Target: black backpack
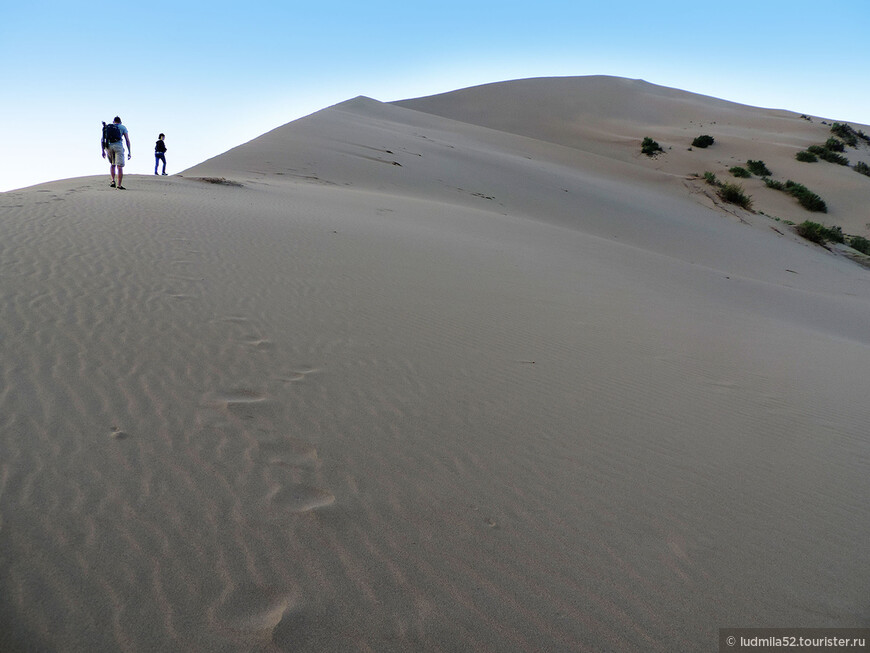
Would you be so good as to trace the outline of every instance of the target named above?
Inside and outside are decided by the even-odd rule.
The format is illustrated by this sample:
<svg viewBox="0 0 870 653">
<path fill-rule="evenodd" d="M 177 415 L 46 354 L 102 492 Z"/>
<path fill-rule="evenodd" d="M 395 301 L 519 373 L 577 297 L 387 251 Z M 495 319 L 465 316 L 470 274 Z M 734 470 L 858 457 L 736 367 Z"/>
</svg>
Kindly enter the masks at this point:
<svg viewBox="0 0 870 653">
<path fill-rule="evenodd" d="M 114 123 L 105 124 L 104 122 L 103 135 L 104 141 L 109 144 L 113 143 L 120 142 L 122 137 L 120 129 L 118 125 Z"/>
</svg>

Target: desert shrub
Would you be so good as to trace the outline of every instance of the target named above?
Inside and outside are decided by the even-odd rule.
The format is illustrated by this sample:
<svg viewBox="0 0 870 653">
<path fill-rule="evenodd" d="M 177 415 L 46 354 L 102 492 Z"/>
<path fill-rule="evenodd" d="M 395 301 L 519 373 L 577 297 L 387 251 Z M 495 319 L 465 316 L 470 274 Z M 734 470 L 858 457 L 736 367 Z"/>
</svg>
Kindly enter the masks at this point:
<svg viewBox="0 0 870 653">
<path fill-rule="evenodd" d="M 831 132 L 833 133 L 844 141 L 851 147 L 856 147 L 857 143 L 858 135 L 850 125 L 834 122 L 831 128 Z M 836 150 L 840 152 L 844 150 Z"/>
<path fill-rule="evenodd" d="M 825 143 L 824 148 L 830 151 L 835 152 L 845 152 L 845 146 L 843 142 L 836 138 L 830 137 Z"/>
<path fill-rule="evenodd" d="M 820 212 L 827 212 L 827 207 L 822 198 L 808 189 L 803 185 L 790 180 L 784 183 L 768 178 L 765 181 L 766 186 L 770 188 L 788 193 L 797 199 L 800 204 L 809 211 Z"/>
<path fill-rule="evenodd" d="M 714 173 L 706 171 L 703 176 L 707 183 L 714 186 L 719 185 L 719 183 Z"/>
<path fill-rule="evenodd" d="M 659 153 L 664 151 L 658 143 L 649 137 L 645 137 L 642 142 L 641 152 L 646 155 L 652 157 Z"/>
<path fill-rule="evenodd" d="M 839 165 L 848 166 L 849 162 L 846 157 L 833 151 L 825 150 L 825 152 L 819 157 L 828 162 L 834 163 Z"/>
<path fill-rule="evenodd" d="M 867 176 L 870 176 L 870 166 L 863 162 L 858 162 L 854 167 L 855 171 Z"/>
<path fill-rule="evenodd" d="M 818 158 L 815 154 L 807 150 L 797 152 L 795 159 L 796 158 L 798 161 L 805 162 L 817 162 Z"/>
<path fill-rule="evenodd" d="M 785 191 L 795 197 L 802 206 L 806 209 L 813 212 L 827 212 L 827 208 L 826 204 L 821 197 L 811 191 L 801 184 L 788 180 L 785 185 Z"/>
<path fill-rule="evenodd" d="M 821 244 L 828 241 L 843 243 L 844 239 L 840 226 L 826 227 L 821 224 L 809 221 L 805 221 L 796 227 L 797 233 L 804 238 L 813 242 Z"/>
<path fill-rule="evenodd" d="M 746 178 L 751 177 L 751 173 L 744 168 L 739 166 L 736 166 L 729 169 L 729 172 L 734 176 L 740 178 Z"/>
<path fill-rule="evenodd" d="M 837 226 L 833 226 L 826 229 L 825 234 L 829 240 L 840 243 L 845 243 L 845 238 L 841 227 Z"/>
<path fill-rule="evenodd" d="M 749 171 L 753 174 L 760 177 L 768 177 L 772 174 L 763 161 L 748 160 L 746 166 Z"/>
<path fill-rule="evenodd" d="M 709 135 L 700 135 L 693 140 L 692 145 L 694 147 L 705 148 L 711 145 L 715 142 L 713 137 Z"/>
<path fill-rule="evenodd" d="M 870 256 L 870 240 L 860 236 L 851 236 L 850 239 L 850 246 L 858 251 Z"/>
<path fill-rule="evenodd" d="M 848 165 L 848 159 L 844 156 L 833 151 L 825 147 L 817 145 L 814 145 L 807 148 L 809 152 L 816 155 L 823 160 L 841 165 Z"/>
<path fill-rule="evenodd" d="M 725 202 L 735 204 L 749 210 L 752 204 L 751 196 L 745 195 L 743 187 L 738 184 L 732 183 L 727 183 L 722 185 L 718 193 L 719 197 Z"/>
</svg>

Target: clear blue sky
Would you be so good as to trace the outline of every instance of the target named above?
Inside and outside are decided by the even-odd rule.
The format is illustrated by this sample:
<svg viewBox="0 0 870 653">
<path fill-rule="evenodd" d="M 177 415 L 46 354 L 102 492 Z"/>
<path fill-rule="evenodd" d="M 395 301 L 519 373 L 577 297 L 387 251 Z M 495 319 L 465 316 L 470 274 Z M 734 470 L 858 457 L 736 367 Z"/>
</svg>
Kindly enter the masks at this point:
<svg viewBox="0 0 870 653">
<path fill-rule="evenodd" d="M 57 0 L 7 0 L 0 15 L 0 123 L 4 128 L 0 166 L 0 191 L 62 178 L 108 173 L 99 149 L 100 122 L 119 114 L 130 130 L 133 155 L 127 173 L 153 173 L 153 145 L 159 132 L 167 133 L 169 172 L 177 172 L 294 119 L 359 94 L 387 102 L 485 83 L 527 77 L 605 74 L 634 78 L 757 106 L 780 108 L 867 125 L 870 121 L 870 90 L 868 83 L 870 0 L 722 0 L 718 2 L 650 0 L 499 2 L 409 1 L 189 1 L 101 2 Z"/>
</svg>

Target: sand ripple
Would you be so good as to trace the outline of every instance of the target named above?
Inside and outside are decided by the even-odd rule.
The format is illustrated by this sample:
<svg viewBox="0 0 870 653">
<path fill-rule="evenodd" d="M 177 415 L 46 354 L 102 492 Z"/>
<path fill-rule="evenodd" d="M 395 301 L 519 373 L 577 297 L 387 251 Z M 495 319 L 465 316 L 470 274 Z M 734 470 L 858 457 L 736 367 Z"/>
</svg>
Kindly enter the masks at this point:
<svg viewBox="0 0 870 653">
<path fill-rule="evenodd" d="M 603 165 L 602 157 L 359 98 L 252 145 L 195 174 L 230 178 L 234 169 L 244 186 L 132 177 L 126 194 L 108 191 L 104 179 L 70 180 L 3 196 L 0 229 L 0 651 L 227 651 L 710 651 L 721 626 L 866 626 L 866 544 L 870 539 L 867 383 L 870 306 L 866 271 L 822 252 L 709 211 L 667 181 L 651 190 L 655 171 L 631 158 Z"/>
</svg>

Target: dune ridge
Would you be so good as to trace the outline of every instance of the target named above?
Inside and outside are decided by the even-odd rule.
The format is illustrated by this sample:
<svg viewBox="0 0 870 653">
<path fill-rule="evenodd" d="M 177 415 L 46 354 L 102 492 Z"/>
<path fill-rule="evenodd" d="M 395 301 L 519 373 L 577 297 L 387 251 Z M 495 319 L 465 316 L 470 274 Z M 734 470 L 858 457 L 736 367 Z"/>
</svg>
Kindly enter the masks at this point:
<svg viewBox="0 0 870 653">
<path fill-rule="evenodd" d="M 4 651 L 369 651 L 706 650 L 715 647 L 720 627 L 866 627 L 868 610 L 868 395 L 870 270 L 800 238 L 769 216 L 718 206 L 689 175 L 707 164 L 728 165 L 748 145 L 774 169 L 802 171 L 791 152 L 819 139 L 827 127 L 790 113 L 744 107 L 630 80 L 581 78 L 516 82 L 389 104 L 359 97 L 291 123 L 172 178 L 130 176 L 126 194 L 110 190 L 106 178 L 70 179 L 0 195 L 0 344 L 0 648 Z M 870 179 L 833 165 L 811 169 L 834 218 L 858 231 Z M 702 121 L 722 146 L 705 153 L 678 149 Z M 639 155 L 639 138 L 651 131 L 674 148 L 654 161 Z M 804 211 L 758 189 L 757 205 Z"/>
</svg>

